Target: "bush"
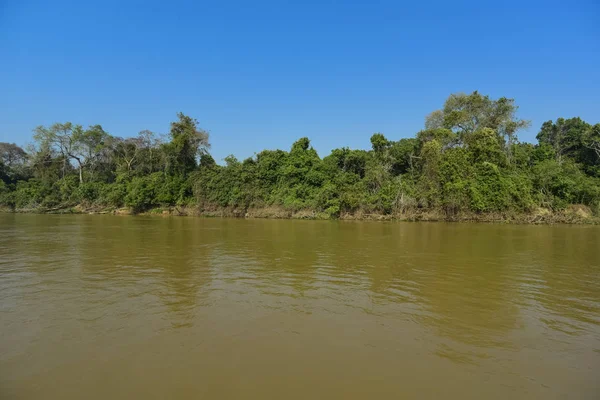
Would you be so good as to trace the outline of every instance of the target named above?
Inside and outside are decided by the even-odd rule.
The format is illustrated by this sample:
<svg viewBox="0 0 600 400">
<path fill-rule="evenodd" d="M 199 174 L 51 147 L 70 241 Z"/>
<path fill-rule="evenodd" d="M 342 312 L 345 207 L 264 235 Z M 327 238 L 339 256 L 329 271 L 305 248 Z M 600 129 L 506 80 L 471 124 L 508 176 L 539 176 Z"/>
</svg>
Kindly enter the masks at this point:
<svg viewBox="0 0 600 400">
<path fill-rule="evenodd" d="M 92 204 L 96 202 L 100 196 L 101 193 L 103 192 L 104 184 L 99 182 L 89 182 L 80 184 L 77 189 L 76 194 L 80 202 L 86 204 Z"/>
<path fill-rule="evenodd" d="M 99 204 L 114 207 L 120 207 L 124 205 L 125 199 L 127 195 L 127 187 L 125 184 L 117 183 L 103 185 L 102 187 L 97 200 Z"/>
<path fill-rule="evenodd" d="M 600 197 L 600 190 L 599 179 L 587 176 L 579 169 L 577 165 L 570 161 L 560 163 L 555 160 L 545 160 L 535 165 L 533 169 L 534 181 L 535 188 L 539 190 L 542 194 L 542 203 L 554 209 L 563 209 L 569 204 L 582 204 L 594 206 Z"/>
<path fill-rule="evenodd" d="M 127 194 L 124 202 L 126 206 L 131 207 L 134 212 L 141 212 L 159 204 L 156 199 L 155 186 L 150 176 L 146 176 L 144 177 L 137 177 L 132 179 L 127 186 Z"/>
<path fill-rule="evenodd" d="M 49 191 L 43 186 L 41 182 L 35 179 L 32 179 L 28 181 L 21 181 L 17 182 L 15 190 L 10 197 L 8 197 L 12 207 L 22 209 L 37 208 L 45 202 L 45 198 Z"/>
</svg>

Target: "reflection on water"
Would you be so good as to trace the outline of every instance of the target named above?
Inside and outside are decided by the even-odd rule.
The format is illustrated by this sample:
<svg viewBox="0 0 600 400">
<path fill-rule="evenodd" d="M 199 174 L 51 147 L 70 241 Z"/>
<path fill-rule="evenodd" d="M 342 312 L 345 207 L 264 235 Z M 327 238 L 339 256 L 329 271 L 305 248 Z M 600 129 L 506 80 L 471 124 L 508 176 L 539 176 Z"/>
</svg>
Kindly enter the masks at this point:
<svg viewBox="0 0 600 400">
<path fill-rule="evenodd" d="M 98 216 L 0 215 L 0 398 L 201 398 L 356 398 L 388 396 L 418 398 L 599 398 L 600 388 L 600 228 L 596 227 L 243 220 Z"/>
</svg>

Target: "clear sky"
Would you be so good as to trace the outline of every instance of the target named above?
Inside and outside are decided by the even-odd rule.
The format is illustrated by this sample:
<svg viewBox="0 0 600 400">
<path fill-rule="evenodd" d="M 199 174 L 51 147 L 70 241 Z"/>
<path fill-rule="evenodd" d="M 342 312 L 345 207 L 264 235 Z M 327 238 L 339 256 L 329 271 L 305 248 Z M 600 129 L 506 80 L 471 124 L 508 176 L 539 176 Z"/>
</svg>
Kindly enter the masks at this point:
<svg viewBox="0 0 600 400">
<path fill-rule="evenodd" d="M 412 136 L 423 127 L 424 115 L 439 107 L 450 93 L 478 90 L 493 97 L 515 97 L 522 117 L 532 120 L 532 127 L 519 138 L 532 142 L 543 120 L 579 116 L 592 123 L 600 122 L 600 0 L 547 1 L 295 1 L 105 1 L 60 1 L 0 0 L 0 140 L 27 144 L 35 126 L 68 121 L 85 125 L 100 123 L 111 135 L 130 136 L 145 128 L 165 134 L 179 110 L 198 119 L 202 127 L 211 133 L 212 153 L 218 161 L 230 153 L 242 159 L 266 148 L 288 148 L 295 139 L 307 135 L 322 157 L 335 147 L 368 148 L 370 134 L 382 131 L 390 140 Z"/>
</svg>

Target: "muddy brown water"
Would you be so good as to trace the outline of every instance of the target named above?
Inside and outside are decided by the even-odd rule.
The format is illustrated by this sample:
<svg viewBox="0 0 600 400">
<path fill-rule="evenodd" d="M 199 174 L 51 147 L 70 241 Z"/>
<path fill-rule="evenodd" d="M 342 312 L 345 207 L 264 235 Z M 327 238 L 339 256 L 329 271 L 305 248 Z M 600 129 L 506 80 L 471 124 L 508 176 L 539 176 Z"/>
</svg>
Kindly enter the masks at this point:
<svg viewBox="0 0 600 400">
<path fill-rule="evenodd" d="M 600 399 L 600 226 L 520 226 L 516 225 L 213 219 L 162 217 L 0 214 L 0 399 L 310 399 L 418 398 L 423 399 Z"/>
</svg>

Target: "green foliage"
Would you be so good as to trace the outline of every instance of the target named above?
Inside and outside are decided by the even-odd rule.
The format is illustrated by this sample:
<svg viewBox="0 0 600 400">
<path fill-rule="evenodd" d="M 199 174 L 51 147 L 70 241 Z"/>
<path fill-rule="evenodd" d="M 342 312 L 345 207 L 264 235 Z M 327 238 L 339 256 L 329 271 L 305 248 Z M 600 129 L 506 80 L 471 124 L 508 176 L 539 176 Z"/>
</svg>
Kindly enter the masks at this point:
<svg viewBox="0 0 600 400">
<path fill-rule="evenodd" d="M 446 101 L 442 110 L 438 110 L 427 117 L 426 126 L 437 128 L 447 128 L 459 133 L 464 138 L 476 131 L 485 128 L 489 128 L 495 131 L 502 137 L 511 137 L 520 129 L 528 126 L 530 122 L 516 118 L 517 107 L 513 99 L 504 97 L 494 100 L 475 91 L 470 94 L 459 93 L 451 95 Z"/>
<path fill-rule="evenodd" d="M 465 148 L 453 148 L 444 152 L 439 167 L 439 175 L 441 187 L 441 204 L 443 208 L 447 213 L 452 214 L 469 209 L 470 200 L 469 197 L 469 190 L 473 184 L 472 180 L 475 173 L 473 166 L 470 159 L 474 157 Z"/>
<path fill-rule="evenodd" d="M 157 172 L 150 175 L 133 178 L 128 184 L 126 188 L 127 193 L 124 199 L 124 204 L 132 209 L 136 212 L 140 212 L 158 206 L 172 206 L 186 204 L 188 199 L 192 196 L 192 188 L 190 182 L 182 176 L 174 176 L 166 175 L 161 172 Z"/>
<path fill-rule="evenodd" d="M 371 136 L 371 137 L 370 141 L 374 152 L 379 154 L 383 153 L 386 148 L 390 146 L 390 142 L 386 139 L 384 135 L 380 133 L 376 133 Z"/>
<path fill-rule="evenodd" d="M 0 142 L 0 180 L 7 184 L 11 184 L 21 180 L 28 179 L 30 172 L 27 165 L 28 155 L 22 148 L 13 143 L 8 143 Z"/>
<path fill-rule="evenodd" d="M 468 138 L 467 143 L 473 162 L 477 163 L 488 162 L 494 163 L 503 167 L 506 163 L 506 156 L 499 142 L 498 137 L 495 131 L 489 128 L 483 128 L 483 129 L 476 131 Z"/>
<path fill-rule="evenodd" d="M 29 181 L 19 181 L 16 185 L 13 195 L 7 198 L 7 202 L 5 205 L 20 209 L 33 209 L 45 204 L 51 203 L 51 193 L 48 187 L 38 180 L 34 179 L 30 179 Z"/>
<path fill-rule="evenodd" d="M 477 166 L 475 176 L 470 186 L 471 206 L 474 211 L 481 212 L 501 211 L 506 210 L 511 206 L 510 188 L 511 184 L 510 180 L 505 177 L 497 165 L 489 162 L 483 162 Z"/>
<path fill-rule="evenodd" d="M 132 179 L 127 186 L 127 194 L 124 201 L 125 205 L 132 208 L 136 212 L 143 211 L 158 205 L 156 188 L 150 176 L 146 176 L 144 177 L 136 177 Z"/>
<path fill-rule="evenodd" d="M 533 167 L 534 185 L 540 194 L 540 199 L 543 205 L 556 209 L 564 208 L 569 204 L 583 204 L 595 206 L 600 198 L 600 179 L 588 176 L 572 161 L 566 161 L 561 163 L 555 160 L 546 160 L 537 164 Z"/>
<path fill-rule="evenodd" d="M 165 151 L 170 159 L 171 167 L 175 173 L 184 175 L 194 170 L 197 164 L 197 158 L 207 150 L 209 146 L 208 141 L 208 133 L 202 130 L 197 127 L 198 121 L 182 113 L 178 113 L 178 120 L 172 123 L 170 132 L 171 142 L 165 146 Z"/>
<path fill-rule="evenodd" d="M 93 204 L 98 198 L 103 190 L 104 184 L 100 182 L 88 182 L 79 185 L 77 189 L 76 194 L 80 202 L 86 204 Z"/>
<path fill-rule="evenodd" d="M 97 203 L 111 207 L 120 207 L 124 206 L 125 198 L 127 195 L 127 186 L 123 184 L 119 183 L 115 183 L 111 184 L 107 184 L 102 186 L 99 195 L 97 199 Z"/>
<path fill-rule="evenodd" d="M 128 139 L 113 137 L 96 124 L 86 128 L 68 122 L 35 128 L 35 144 L 28 153 L 14 144 L 0 143 L 0 205 L 20 209 L 55 209 L 77 205 L 96 207 L 129 207 L 136 212 L 180 206 L 192 206 L 207 210 L 227 209 L 242 213 L 250 208 L 273 207 L 293 211 L 309 211 L 336 218 L 348 213 L 385 214 L 417 212 L 421 210 L 441 211 L 452 217 L 462 213 L 527 212 L 538 206 L 561 209 L 570 204 L 581 203 L 600 213 L 600 124 L 591 125 L 577 118 L 544 122 L 538 135 L 539 144 L 519 143 L 515 134 L 529 123 L 516 117 L 517 107 L 511 98 L 494 99 L 474 92 L 449 96 L 442 108 L 427 116 L 424 129 L 411 138 L 392 140 L 377 132 L 370 137 L 370 150 L 359 150 L 342 147 L 321 158 L 306 137 L 298 139 L 288 150 L 264 150 L 242 162 L 232 155 L 217 163 L 209 153 L 208 133 L 200 128 L 196 120 L 181 113 L 171 125 L 169 135 L 164 140 L 147 129 Z"/>
<path fill-rule="evenodd" d="M 558 118 L 556 122 L 548 121 L 543 124 L 537 136 L 539 142 L 553 148 L 556 159 L 559 161 L 565 156 L 578 161 L 582 160 L 585 156 L 587 152 L 587 148 L 583 146 L 583 142 L 588 130 L 592 127 L 578 117 L 568 119 Z"/>
<path fill-rule="evenodd" d="M 398 175 L 412 172 L 413 166 L 418 149 L 418 140 L 413 138 L 405 138 L 392 143 L 389 152 L 392 162 L 392 171 L 394 175 Z"/>
</svg>

